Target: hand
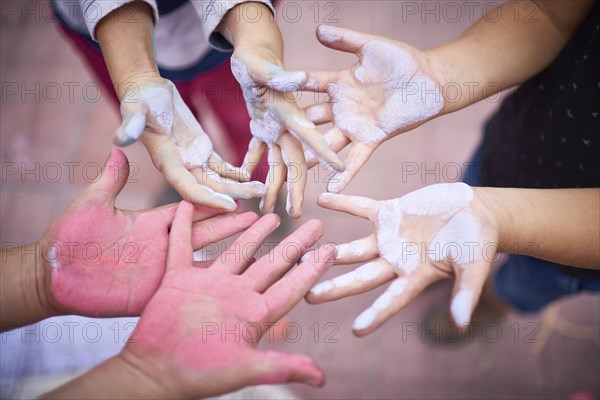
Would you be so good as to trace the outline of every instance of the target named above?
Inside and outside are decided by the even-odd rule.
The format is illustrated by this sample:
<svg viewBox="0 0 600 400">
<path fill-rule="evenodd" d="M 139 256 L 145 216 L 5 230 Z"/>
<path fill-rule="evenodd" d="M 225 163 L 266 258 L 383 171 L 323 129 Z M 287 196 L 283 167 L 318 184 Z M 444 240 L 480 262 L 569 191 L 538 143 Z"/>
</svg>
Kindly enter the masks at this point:
<svg viewBox="0 0 600 400">
<path fill-rule="evenodd" d="M 127 182 L 129 171 L 128 161 L 122 151 L 115 148 L 111 152 L 99 179 L 88 187 L 48 229 L 38 247 L 46 250 L 41 259 L 40 283 L 48 307 L 60 314 L 70 313 L 98 317 L 139 315 L 158 287 L 164 274 L 167 258 L 168 232 L 178 204 L 173 204 L 151 210 L 137 211 L 120 210 L 114 207 L 115 198 Z M 197 206 L 193 210 L 194 223 L 192 248 L 198 249 L 245 229 L 259 218 L 253 213 L 237 213 L 215 216 L 223 211 Z"/>
<path fill-rule="evenodd" d="M 211 141 L 182 99 L 173 83 L 160 77 L 145 77 L 136 79 L 129 91 L 124 96 L 121 104 L 122 124 L 115 134 L 115 143 L 119 145 L 127 145 L 141 138 L 157 168 L 164 174 L 166 179 L 183 198 L 194 203 L 222 209 L 234 210 L 238 207 L 233 199 L 245 199 L 263 196 L 265 192 L 265 186 L 259 182 L 240 183 L 241 171 L 222 160 L 213 150 Z"/>
<path fill-rule="evenodd" d="M 236 47 L 231 60 L 232 71 L 242 88 L 251 119 L 250 127 L 253 137 L 243 164 L 248 178 L 261 160 L 268 145 L 269 148 L 269 171 L 267 179 L 267 189 L 260 206 L 263 213 L 273 212 L 278 194 L 287 178 L 288 191 L 286 209 L 289 215 L 295 218 L 300 217 L 307 176 L 307 167 L 302 144 L 313 151 L 322 163 L 338 171 L 344 170 L 341 161 L 329 147 L 314 124 L 308 120 L 304 112 L 298 107 L 293 96 L 287 95 L 286 92 L 297 91 L 307 78 L 305 72 L 288 72 L 284 70 L 279 58 L 271 51 L 259 46 L 246 45 Z"/>
<path fill-rule="evenodd" d="M 316 285 L 307 297 L 310 303 L 319 303 L 365 292 L 393 280 L 387 290 L 365 311 L 354 322 L 352 331 L 360 337 L 375 330 L 410 302 L 431 283 L 455 276 L 451 313 L 456 323 L 462 326 L 468 322 L 479 297 L 498 247 L 498 227 L 492 212 L 474 189 L 462 183 L 432 185 L 408 194 L 400 198 L 386 201 L 376 201 L 367 198 L 332 194 L 322 194 L 318 201 L 322 207 L 345 212 L 371 220 L 375 227 L 375 233 L 367 237 L 338 246 L 337 264 L 348 264 L 370 261 L 354 271 Z"/>
<path fill-rule="evenodd" d="M 323 257 L 318 261 L 307 261 L 288 272 L 306 250 L 322 236 L 323 224 L 315 220 L 307 222 L 268 254 L 255 261 L 253 257 L 264 240 L 279 224 L 279 218 L 273 214 L 266 215 L 240 236 L 236 242 L 207 268 L 198 268 L 193 266 L 192 223 L 193 209 L 191 203 L 181 202 L 177 210 L 170 233 L 167 270 L 159 289 L 143 312 L 136 332 L 120 356 L 130 364 L 138 366 L 152 381 L 161 384 L 168 398 L 197 398 L 232 391 L 246 385 L 301 381 L 317 385 L 324 383 L 322 374 L 310 358 L 296 354 L 284 354 L 256 349 L 257 343 L 265 329 L 286 314 L 304 295 L 333 262 L 335 251 L 333 246 L 319 248 Z"/>
<path fill-rule="evenodd" d="M 344 189 L 378 147 L 385 141 L 401 133 L 413 129 L 442 112 L 444 102 L 439 90 L 439 83 L 428 56 L 423 52 L 405 44 L 381 37 L 330 26 L 322 25 L 317 30 L 318 39 L 324 45 L 330 48 L 355 54 L 360 60 L 348 69 L 340 71 L 308 72 L 309 78 L 303 86 L 304 90 L 329 93 L 328 102 L 307 108 L 307 115 L 315 124 L 334 122 L 334 127 L 324 135 L 332 150 L 338 152 L 351 142 L 351 148 L 345 160 L 346 170 L 333 176 L 328 185 L 328 191 L 337 193 Z M 314 163 L 311 149 L 307 148 L 309 166 Z"/>
</svg>

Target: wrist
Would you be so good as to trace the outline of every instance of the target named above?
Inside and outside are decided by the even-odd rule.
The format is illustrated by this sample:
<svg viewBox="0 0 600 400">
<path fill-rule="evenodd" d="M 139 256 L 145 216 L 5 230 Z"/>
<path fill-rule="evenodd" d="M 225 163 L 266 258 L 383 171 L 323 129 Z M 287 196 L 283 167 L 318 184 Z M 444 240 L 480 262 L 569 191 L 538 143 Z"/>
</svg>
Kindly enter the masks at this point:
<svg viewBox="0 0 600 400">
<path fill-rule="evenodd" d="M 235 50 L 242 47 L 255 49 L 257 48 L 268 49 L 278 56 L 279 60 L 283 58 L 283 42 L 280 30 L 275 22 L 274 17 L 270 9 L 263 3 L 250 1 L 238 4 L 227 12 L 217 29 L 228 41 L 229 39 Z"/>
<path fill-rule="evenodd" d="M 496 188 L 484 187 L 472 187 L 476 197 L 479 200 L 484 217 L 497 232 L 498 244 L 498 252 L 510 252 L 510 239 L 514 237 L 511 232 L 513 225 L 513 218 L 509 207 L 507 207 L 507 203 L 502 195 L 502 191 Z"/>
<path fill-rule="evenodd" d="M 88 398 L 97 397 L 100 392 L 104 398 L 150 399 L 173 398 L 172 393 L 168 393 L 156 384 L 152 379 L 122 357 L 122 353 L 99 365 L 83 375 L 47 394 L 42 398 L 49 399 L 74 398 Z"/>
</svg>

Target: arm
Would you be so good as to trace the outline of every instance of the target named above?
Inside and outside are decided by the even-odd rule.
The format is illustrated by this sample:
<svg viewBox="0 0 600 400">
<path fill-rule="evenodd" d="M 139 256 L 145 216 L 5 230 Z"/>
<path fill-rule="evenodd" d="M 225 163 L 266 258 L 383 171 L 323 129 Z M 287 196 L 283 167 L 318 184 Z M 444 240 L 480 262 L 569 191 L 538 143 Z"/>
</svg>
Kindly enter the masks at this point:
<svg viewBox="0 0 600 400">
<path fill-rule="evenodd" d="M 320 238 L 323 232 L 322 223 L 315 220 L 307 222 L 270 252 L 257 260 L 253 259 L 262 243 L 279 225 L 279 218 L 273 214 L 265 215 L 239 237 L 223 255 L 204 268 L 194 267 L 192 237 L 192 205 L 183 201 L 177 209 L 170 234 L 166 273 L 158 290 L 143 312 L 135 332 L 130 341 L 119 355 L 84 375 L 48 394 L 47 398 L 184 398 L 193 399 L 225 393 L 250 385 L 290 382 L 305 382 L 320 386 L 324 381 L 322 373 L 309 357 L 298 354 L 286 354 L 258 349 L 258 342 L 263 333 L 299 302 L 308 290 L 332 263 L 336 250 L 331 246 L 320 248 L 321 259 L 305 261 L 294 267 L 301 255 Z M 223 335 L 215 329 L 227 329 L 228 335 Z M 299 251 L 289 253 L 290 244 Z"/>
<path fill-rule="evenodd" d="M 0 272 L 0 291 L 1 295 L 0 308 L 0 332 L 31 324 L 58 314 L 55 310 L 49 307 L 43 286 L 40 286 L 40 270 L 43 266 L 39 243 L 33 243 L 4 250 L 0 255 L 1 259 Z"/>
<path fill-rule="evenodd" d="M 104 58 L 119 99 L 122 100 L 127 91 L 127 84 L 136 82 L 140 78 L 160 78 L 158 68 L 154 59 L 154 50 L 152 36 L 154 24 L 152 7 L 143 1 L 134 1 L 124 5 L 117 10 L 100 20 L 96 26 L 95 35 L 101 47 Z M 129 18 L 122 18 L 125 14 Z M 112 13 L 119 13 L 117 16 Z"/>
<path fill-rule="evenodd" d="M 153 26 L 152 8 L 146 2 L 134 1 L 123 6 L 104 17 L 95 27 L 95 34 L 101 46 L 110 75 L 121 103 L 122 124 L 115 133 L 114 140 L 119 145 L 128 145 L 141 138 L 155 165 L 165 176 L 167 180 L 183 198 L 196 203 L 234 211 L 237 207 L 234 200 L 260 197 L 266 188 L 258 182 L 239 183 L 242 172 L 224 161 L 213 151 L 212 142 L 181 97 L 173 83 L 160 77 L 154 57 L 152 34 Z"/>
<path fill-rule="evenodd" d="M 374 234 L 339 246 L 337 264 L 365 263 L 356 270 L 319 284 L 313 288 L 307 298 L 311 302 L 319 303 L 365 292 L 391 281 L 385 292 L 354 321 L 353 330 L 359 337 L 375 330 L 409 303 L 429 285 L 439 280 L 455 278 L 450 311 L 457 324 L 468 324 L 498 251 L 522 253 L 567 265 L 600 270 L 600 233 L 597 228 L 600 215 L 600 189 L 515 189 L 470 187 L 463 183 L 445 183 L 428 186 L 397 199 L 378 201 L 372 199 L 323 193 L 318 200 L 322 207 L 345 212 L 370 220 L 374 226 Z"/>
<path fill-rule="evenodd" d="M 218 32 L 233 45 L 234 53 L 231 60 L 232 70 L 243 91 L 251 119 L 250 127 L 253 137 L 244 161 L 245 169 L 251 172 L 258 166 L 268 146 L 269 149 L 269 172 L 267 189 L 261 204 L 261 210 L 266 213 L 273 212 L 278 194 L 287 176 L 288 184 L 287 213 L 294 218 L 300 218 L 307 173 L 307 166 L 301 141 L 319 156 L 319 160 L 337 170 L 343 169 L 340 159 L 329 147 L 315 126 L 298 106 L 294 97 L 285 93 L 299 90 L 300 86 L 306 81 L 306 74 L 302 72 L 285 72 L 283 61 L 283 42 L 280 30 L 267 6 L 257 2 L 244 2 L 233 7 L 224 17 L 218 27 Z"/>
<path fill-rule="evenodd" d="M 169 230 L 177 204 L 141 211 L 120 210 L 114 207 L 116 197 L 123 188 L 129 178 L 129 163 L 124 153 L 118 149 L 113 149 L 98 180 L 89 185 L 56 221 L 52 223 L 40 241 L 25 246 L 6 249 L 1 253 L 0 278 L 0 327 L 2 331 L 19 327 L 56 315 L 71 314 L 94 317 L 138 316 L 161 283 L 165 270 Z M 219 210 L 196 206 L 194 210 L 193 248 L 200 249 L 249 227 L 258 217 L 252 212 L 223 214 Z M 91 248 L 96 249 L 93 254 L 87 251 Z"/>
<path fill-rule="evenodd" d="M 561 264 L 593 269 L 600 269 L 600 233 L 598 228 L 600 220 L 600 189 L 524 189 L 502 188 L 472 188 L 492 211 L 499 229 L 499 243 L 500 251 L 528 255 Z"/>
<path fill-rule="evenodd" d="M 554 0 L 523 1 L 512 0 L 501 5 L 498 10 L 492 10 L 466 31 L 459 38 L 437 48 L 424 52 L 433 62 L 442 86 L 452 83 L 460 85 L 463 95 L 456 101 L 446 101 L 443 113 L 449 113 L 463 108 L 497 92 L 519 84 L 533 77 L 551 64 L 595 4 L 597 0 L 576 0 L 572 1 Z M 488 83 L 494 84 L 485 88 Z"/>
<path fill-rule="evenodd" d="M 382 143 L 398 135 L 411 130 L 439 116 L 458 110 L 530 78 L 548 66 L 555 58 L 594 4 L 595 0 L 557 1 L 523 1 L 516 0 L 503 4 L 497 12 L 492 11 L 459 38 L 433 50 L 423 51 L 399 41 L 326 25 L 318 26 L 317 37 L 322 44 L 333 49 L 355 54 L 358 60 L 353 66 L 340 71 L 310 71 L 303 89 L 328 93 L 329 97 L 327 103 L 311 106 L 306 113 L 317 125 L 333 121 L 334 127 L 324 134 L 333 151 L 339 152 L 350 143 L 350 150 L 345 160 L 346 170 L 332 177 L 328 185 L 328 191 L 338 193 L 343 190 Z M 528 19 L 532 10 L 535 23 Z M 316 161 L 309 159 L 309 166 Z"/>
</svg>

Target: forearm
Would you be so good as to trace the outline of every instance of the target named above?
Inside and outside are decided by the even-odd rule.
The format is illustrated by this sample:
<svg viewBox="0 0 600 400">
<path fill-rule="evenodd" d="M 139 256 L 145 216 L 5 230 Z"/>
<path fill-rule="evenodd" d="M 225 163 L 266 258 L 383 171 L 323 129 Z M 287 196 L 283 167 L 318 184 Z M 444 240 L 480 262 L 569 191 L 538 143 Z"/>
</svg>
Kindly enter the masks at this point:
<svg viewBox="0 0 600 400">
<path fill-rule="evenodd" d="M 122 356 L 118 355 L 108 360 L 79 377 L 53 391 L 41 397 L 45 399 L 90 399 L 99 398 L 144 399 L 174 398 L 173 393 L 165 393 L 164 389 L 133 365 L 126 361 Z"/>
<path fill-rule="evenodd" d="M 38 243 L 35 243 L 15 248 L 7 249 L 1 253 L 0 282 L 0 331 L 8 330 L 34 323 L 57 314 L 51 309 L 45 296 L 42 256 Z"/>
<path fill-rule="evenodd" d="M 146 3 L 141 1 L 135 1 L 127 4 L 103 18 L 96 27 L 96 36 L 101 47 L 105 61 L 118 96 L 121 100 L 127 91 L 129 85 L 139 78 L 160 76 L 154 57 L 152 34 L 154 25 L 152 8 Z M 116 17 L 112 14 L 117 12 L 128 17 Z"/>
<path fill-rule="evenodd" d="M 473 188 L 491 210 L 499 230 L 499 246 L 501 251 L 511 253 L 524 254 L 562 264 L 592 269 L 600 269 L 600 189 L 525 189 L 503 188 Z"/>
<path fill-rule="evenodd" d="M 218 27 L 219 32 L 236 48 L 242 46 L 249 46 L 268 49 L 282 60 L 283 58 L 283 41 L 281 33 L 278 26 L 275 21 L 270 9 L 264 4 L 256 2 L 244 2 L 229 10 Z"/>
<path fill-rule="evenodd" d="M 492 10 L 457 39 L 440 47 L 428 51 L 435 69 L 439 71 L 442 86 L 460 87 L 460 96 L 449 90 L 444 93 L 447 99 L 443 112 L 447 113 L 455 111 L 481 100 L 498 92 L 524 82 L 540 72 L 552 63 L 593 6 L 596 0 L 580 0 L 566 1 L 558 0 L 532 1 L 512 0 L 502 5 L 499 10 Z"/>
</svg>

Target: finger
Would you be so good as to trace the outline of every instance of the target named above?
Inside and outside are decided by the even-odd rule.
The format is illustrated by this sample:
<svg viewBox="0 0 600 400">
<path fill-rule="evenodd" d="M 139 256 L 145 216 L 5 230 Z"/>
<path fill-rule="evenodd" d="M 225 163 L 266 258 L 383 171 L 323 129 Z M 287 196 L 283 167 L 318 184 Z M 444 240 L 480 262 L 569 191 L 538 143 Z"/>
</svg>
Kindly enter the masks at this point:
<svg viewBox="0 0 600 400">
<path fill-rule="evenodd" d="M 352 53 L 358 53 L 367 42 L 372 39 L 372 36 L 359 32 L 348 29 L 326 25 L 320 25 L 317 29 L 317 39 L 325 46 L 332 49 Z"/>
<path fill-rule="evenodd" d="M 368 235 L 370 236 L 346 243 L 337 245 L 337 253 L 336 264 L 350 264 L 369 261 L 377 257 L 379 253 L 377 245 L 377 240 L 375 235 Z"/>
<path fill-rule="evenodd" d="M 90 184 L 78 199 L 78 202 L 93 200 L 99 202 L 112 206 L 116 198 L 127 182 L 129 175 L 129 162 L 123 151 L 117 148 L 112 148 L 106 161 L 101 174 L 98 180 Z"/>
<path fill-rule="evenodd" d="M 272 285 L 264 294 L 270 312 L 270 316 L 273 320 L 277 320 L 289 312 L 307 293 L 324 273 L 333 265 L 335 257 L 335 246 L 327 245 L 317 249 L 318 257 L 312 257 L 300 264 L 288 274 Z"/>
<path fill-rule="evenodd" d="M 193 263 L 192 232 L 192 219 L 194 208 L 192 204 L 186 201 L 180 202 L 173 220 L 169 237 L 169 241 L 167 261 L 167 270 L 185 267 L 189 267 Z"/>
<path fill-rule="evenodd" d="M 268 161 L 269 165 L 269 171 L 265 183 L 267 187 L 266 191 L 260 203 L 260 209 L 263 214 L 272 213 L 274 210 L 278 195 L 285 180 L 286 174 L 285 166 L 279 146 L 275 145 L 269 149 Z"/>
<path fill-rule="evenodd" d="M 267 362 L 268 368 L 268 372 L 263 370 L 259 378 L 258 383 L 263 384 L 270 384 L 290 382 L 303 382 L 315 386 L 322 386 L 325 380 L 323 374 L 318 367 L 310 357 L 300 354 L 290 354 L 268 351 L 261 354 Z"/>
<path fill-rule="evenodd" d="M 196 168 L 191 171 L 198 182 L 213 190 L 215 192 L 223 194 L 235 199 L 248 199 L 262 197 L 266 191 L 266 186 L 262 183 L 257 181 L 251 182 L 239 182 L 221 177 L 215 172 L 211 170 L 207 171 L 203 168 Z"/>
<path fill-rule="evenodd" d="M 409 275 L 402 276 L 393 281 L 383 294 L 366 310 L 361 313 L 355 320 L 353 324 L 353 333 L 358 336 L 363 336 L 375 330 L 397 313 L 405 306 L 409 303 L 429 285 L 440 278 L 435 269 L 427 264 L 421 264 L 416 270 Z"/>
<path fill-rule="evenodd" d="M 206 261 L 194 261 L 192 265 L 194 266 L 192 267 L 205 269 L 209 267 L 210 267 L 213 262 L 213 260 L 208 260 Z"/>
<path fill-rule="evenodd" d="M 464 267 L 457 267 L 455 270 L 456 274 L 456 278 L 453 290 L 451 305 L 450 309 L 453 319 L 459 326 L 463 327 L 469 323 L 473 312 L 478 302 L 486 280 L 491 268 L 491 264 L 483 260 L 481 260 L 468 264 Z"/>
<path fill-rule="evenodd" d="M 334 300 L 366 292 L 382 285 L 398 276 L 389 265 L 381 258 L 363 265 L 351 272 L 339 276 L 330 280 L 324 281 L 314 286 L 306 297 L 307 303 L 316 304 Z"/>
<path fill-rule="evenodd" d="M 318 220 L 311 220 L 304 224 L 290 235 L 286 238 L 267 254 L 262 257 L 247 269 L 244 275 L 252 281 L 255 290 L 259 292 L 263 292 L 291 268 L 300 258 L 323 234 L 323 223 Z"/>
<path fill-rule="evenodd" d="M 331 108 L 331 104 L 327 103 L 322 103 L 320 104 L 316 104 L 308 107 L 304 109 L 307 117 L 313 123 L 318 125 L 330 122 L 333 120 L 332 112 Z"/>
<path fill-rule="evenodd" d="M 264 82 L 270 88 L 280 92 L 298 92 L 307 79 L 307 74 L 303 71 L 289 71 L 285 70 L 280 66 L 270 63 L 266 63 L 267 67 L 267 73 L 270 77 Z"/>
<path fill-rule="evenodd" d="M 219 176 L 239 182 L 240 181 L 245 180 L 245 169 L 236 167 L 229 163 L 225 161 L 214 151 L 209 157 L 207 164 L 210 169 L 218 174 Z"/>
<path fill-rule="evenodd" d="M 306 71 L 307 79 L 301 88 L 304 91 L 314 92 L 321 93 L 325 93 L 340 81 L 341 75 L 341 71 Z"/>
<path fill-rule="evenodd" d="M 367 219 L 373 219 L 374 214 L 377 201 L 369 198 L 357 196 L 351 196 L 328 193 L 322 193 L 318 198 L 317 202 L 320 207 L 343 212 Z"/>
<path fill-rule="evenodd" d="M 353 142 L 349 152 L 344 162 L 345 162 L 346 169 L 342 172 L 335 175 L 331 178 L 328 184 L 327 189 L 329 192 L 338 193 L 344 189 L 365 164 L 370 157 L 374 150 L 374 149 L 361 143 Z"/>
<path fill-rule="evenodd" d="M 240 235 L 240 237 L 233 243 L 230 246 L 213 265 L 212 269 L 225 271 L 234 274 L 239 274 L 243 272 L 254 259 L 254 257 L 263 243 L 268 237 L 280 224 L 280 218 L 275 214 L 266 214 L 257 221 L 248 229 Z"/>
<path fill-rule="evenodd" d="M 246 229 L 258 220 L 259 217 L 253 212 L 245 212 L 241 213 L 230 213 L 194 223 L 192 230 L 192 247 L 196 251 L 208 245 L 225 239 L 237 233 Z"/>
<path fill-rule="evenodd" d="M 314 152 L 316 156 L 322 163 L 326 164 L 331 168 L 339 172 L 344 171 L 344 165 L 341 160 L 333 150 L 329 147 L 322 134 L 317 130 L 315 125 L 299 112 L 299 108 L 292 111 L 290 110 L 285 114 L 279 114 L 283 119 L 287 128 L 293 135 L 304 143 L 310 150 Z M 278 110 L 280 113 L 281 106 Z"/>
<path fill-rule="evenodd" d="M 131 102 L 124 102 L 121 105 L 122 122 L 113 135 L 113 142 L 119 146 L 126 146 L 138 140 L 144 131 L 146 126 L 146 118 L 147 108 L 141 101 Z"/>
<path fill-rule="evenodd" d="M 232 211 L 236 209 L 237 205 L 231 197 L 215 192 L 207 187 L 200 185 L 190 171 L 181 165 L 166 163 L 163 167 L 162 171 L 166 179 L 182 198 L 193 203 L 221 209 L 224 209 Z"/>
<path fill-rule="evenodd" d="M 286 212 L 293 218 L 298 218 L 301 216 L 302 206 L 307 179 L 307 167 L 302 146 L 302 144 L 287 132 L 280 137 L 279 142 L 282 154 L 282 157 L 287 169 L 287 189 Z"/>
<path fill-rule="evenodd" d="M 323 134 L 323 137 L 331 149 L 335 152 L 339 152 L 349 144 L 350 140 L 344 136 L 342 132 L 338 128 L 334 127 Z M 315 154 L 311 149 L 305 148 L 305 157 L 307 161 L 310 168 L 319 163 L 319 159 L 317 158 Z"/>
<path fill-rule="evenodd" d="M 252 175 L 258 166 L 259 166 L 262 159 L 267 148 L 266 143 L 256 138 L 252 138 L 249 143 L 248 150 L 244 158 L 242 166 L 242 174 L 243 180 L 247 181 L 250 180 Z"/>
</svg>

